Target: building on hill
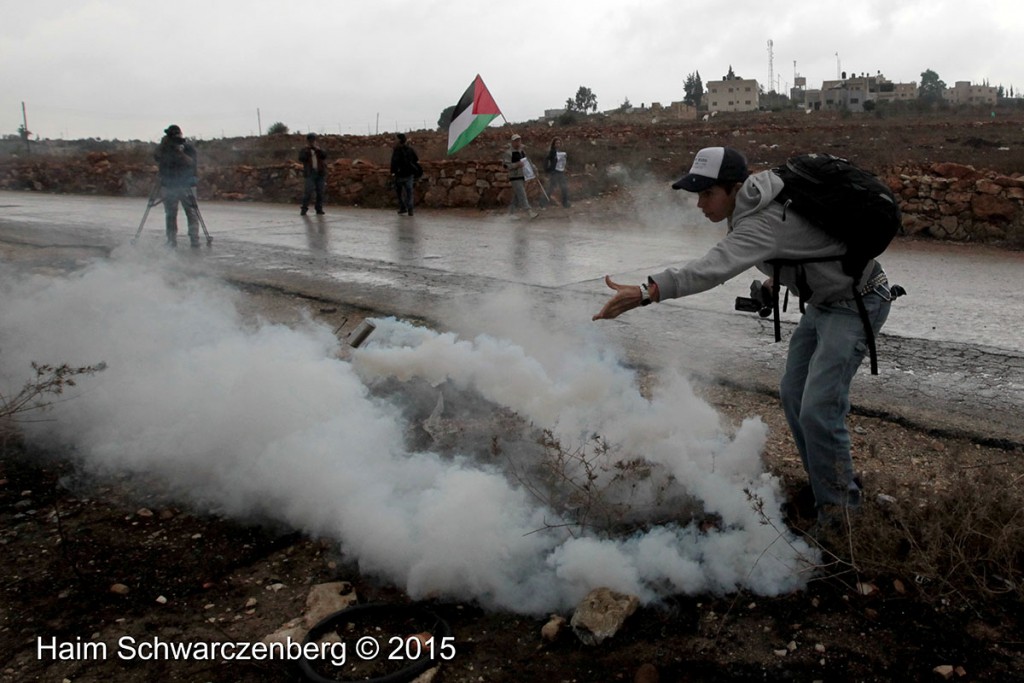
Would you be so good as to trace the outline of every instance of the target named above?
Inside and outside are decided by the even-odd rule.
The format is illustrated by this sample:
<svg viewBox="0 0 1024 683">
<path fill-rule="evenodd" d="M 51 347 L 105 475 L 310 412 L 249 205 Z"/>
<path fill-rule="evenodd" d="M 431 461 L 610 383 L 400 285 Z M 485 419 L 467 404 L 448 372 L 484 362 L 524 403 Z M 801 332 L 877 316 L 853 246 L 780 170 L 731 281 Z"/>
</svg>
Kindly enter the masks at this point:
<svg viewBox="0 0 1024 683">
<path fill-rule="evenodd" d="M 807 90 L 805 94 L 805 107 L 826 110 L 846 110 L 856 112 L 865 112 L 865 102 L 890 102 L 915 100 L 918 95 L 916 82 L 895 83 L 887 79 L 880 72 L 872 76 L 866 74 L 848 76 L 844 72 L 839 80 L 824 81 L 820 90 Z"/>
<path fill-rule="evenodd" d="M 985 85 L 973 85 L 968 81 L 957 81 L 952 88 L 946 88 L 943 92 L 943 99 L 951 104 L 958 105 L 972 105 L 976 104 L 993 105 L 997 104 L 997 88 Z"/>
<path fill-rule="evenodd" d="M 694 106 L 681 101 L 670 103 L 667 107 L 659 102 L 652 102 L 648 107 L 643 104 L 639 107 L 621 108 L 604 112 L 604 114 L 612 120 L 621 121 L 641 121 L 678 120 L 697 120 L 697 110 Z"/>
<path fill-rule="evenodd" d="M 730 112 L 757 111 L 760 106 L 760 93 L 756 79 L 727 78 L 720 81 L 708 81 L 705 100 L 708 111 Z"/>
</svg>

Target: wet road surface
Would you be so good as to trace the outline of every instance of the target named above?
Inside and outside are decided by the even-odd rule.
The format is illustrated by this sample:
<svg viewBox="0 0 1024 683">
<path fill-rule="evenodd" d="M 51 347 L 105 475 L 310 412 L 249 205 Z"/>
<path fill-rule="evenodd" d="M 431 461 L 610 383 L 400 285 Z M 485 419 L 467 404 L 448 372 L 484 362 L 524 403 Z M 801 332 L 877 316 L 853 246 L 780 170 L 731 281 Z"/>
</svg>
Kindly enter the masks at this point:
<svg viewBox="0 0 1024 683">
<path fill-rule="evenodd" d="M 300 217 L 296 207 L 275 204 L 203 202 L 200 209 L 213 239 L 211 248 L 164 250 L 162 206 L 153 207 L 136 245 L 131 246 L 146 200 L 0 192 L 0 241 L 76 246 L 109 253 L 137 250 L 179 260 L 182 267 L 220 277 L 363 307 L 374 314 L 418 318 L 437 328 L 473 335 L 472 312 L 495 303 L 492 295 L 516 293 L 548 324 L 580 336 L 599 330 L 614 339 L 632 363 L 652 367 L 676 367 L 704 379 L 717 379 L 773 393 L 784 361 L 786 338 L 799 317 L 795 304 L 783 317 L 783 344 L 773 343 L 770 320 L 732 310 L 735 296 L 746 296 L 750 280 L 762 277 L 753 270 L 710 292 L 630 312 L 615 321 L 590 321 L 609 294 L 601 278 L 607 273 L 621 282 L 640 282 L 646 275 L 701 255 L 724 234 L 724 227 L 711 225 L 678 193 L 656 193 L 637 202 L 632 219 L 614 222 L 595 217 L 585 202 L 572 209 L 548 208 L 537 220 L 513 220 L 501 212 L 418 210 L 414 217 L 398 216 L 394 211 L 328 207 L 328 215 Z M 900 240 L 881 259 L 892 281 L 905 286 L 910 295 L 896 302 L 878 344 L 880 375 L 872 378 L 865 363 L 854 382 L 852 398 L 856 410 L 882 414 L 925 427 L 999 442 L 1024 443 L 1024 298 L 1024 254 L 987 247 Z"/>
</svg>

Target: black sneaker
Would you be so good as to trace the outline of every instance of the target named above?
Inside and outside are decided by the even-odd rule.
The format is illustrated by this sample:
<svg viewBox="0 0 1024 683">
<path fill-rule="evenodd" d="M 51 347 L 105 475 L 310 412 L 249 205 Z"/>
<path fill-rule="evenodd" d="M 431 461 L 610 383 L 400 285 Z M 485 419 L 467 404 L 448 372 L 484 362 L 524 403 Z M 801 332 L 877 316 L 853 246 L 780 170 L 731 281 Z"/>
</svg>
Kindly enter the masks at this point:
<svg viewBox="0 0 1024 683">
<path fill-rule="evenodd" d="M 397 213 L 400 215 L 403 215 L 407 213 L 407 210 L 404 208 L 400 208 Z"/>
<path fill-rule="evenodd" d="M 409 216 L 413 216 L 413 212 L 414 211 L 410 210 L 407 212 Z"/>
<path fill-rule="evenodd" d="M 325 215 L 325 212 L 322 210 L 316 210 L 316 215 Z"/>
<path fill-rule="evenodd" d="M 308 209 L 306 208 L 302 208 L 300 211 L 300 216 L 304 216 L 307 215 L 308 211 Z"/>
</svg>

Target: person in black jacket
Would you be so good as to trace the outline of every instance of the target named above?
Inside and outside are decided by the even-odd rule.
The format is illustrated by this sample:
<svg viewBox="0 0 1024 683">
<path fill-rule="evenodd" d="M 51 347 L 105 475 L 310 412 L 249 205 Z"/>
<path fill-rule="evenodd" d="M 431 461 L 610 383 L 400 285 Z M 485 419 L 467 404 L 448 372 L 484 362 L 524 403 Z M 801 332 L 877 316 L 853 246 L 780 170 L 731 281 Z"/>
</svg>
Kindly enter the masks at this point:
<svg viewBox="0 0 1024 683">
<path fill-rule="evenodd" d="M 390 168 L 393 177 L 399 206 L 398 214 L 412 216 L 414 212 L 414 182 L 417 176 L 418 156 L 414 149 L 408 144 L 405 134 L 399 132 L 396 137 L 398 142 L 393 149 Z"/>
<path fill-rule="evenodd" d="M 194 146 L 185 139 L 179 126 L 170 124 L 165 130 L 154 157 L 158 164 L 161 194 L 165 209 L 165 217 L 167 245 L 173 247 L 177 246 L 177 216 L 179 203 L 183 206 L 187 217 L 189 238 L 193 248 L 199 248 L 199 217 L 197 204 L 193 189 L 197 182 L 197 154 Z"/>
<path fill-rule="evenodd" d="M 565 152 L 561 150 L 561 143 L 560 138 L 556 137 L 552 140 L 548 154 L 545 160 L 545 171 L 549 174 L 546 194 L 550 201 L 553 201 L 555 189 L 560 192 L 562 205 L 565 209 L 570 207 L 566 174 L 566 166 L 567 156 Z"/>
<path fill-rule="evenodd" d="M 326 162 L 326 153 L 317 143 L 317 133 L 309 132 L 306 137 L 307 145 L 299 151 L 299 160 L 303 165 L 303 171 L 305 183 L 300 215 L 305 216 L 308 211 L 310 200 L 315 193 L 314 209 L 317 215 L 324 215 L 323 200 L 326 182 L 327 167 Z"/>
</svg>

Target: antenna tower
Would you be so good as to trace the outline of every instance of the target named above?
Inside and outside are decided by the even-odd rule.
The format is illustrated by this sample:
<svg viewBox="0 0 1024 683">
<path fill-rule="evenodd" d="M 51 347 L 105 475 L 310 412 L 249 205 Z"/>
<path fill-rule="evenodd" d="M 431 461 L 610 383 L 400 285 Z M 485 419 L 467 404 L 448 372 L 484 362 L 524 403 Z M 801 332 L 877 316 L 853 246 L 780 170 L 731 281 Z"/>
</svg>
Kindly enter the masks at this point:
<svg viewBox="0 0 1024 683">
<path fill-rule="evenodd" d="M 774 89 L 774 79 L 773 56 L 773 40 L 769 39 L 767 42 L 769 73 L 769 86 Z"/>
</svg>

